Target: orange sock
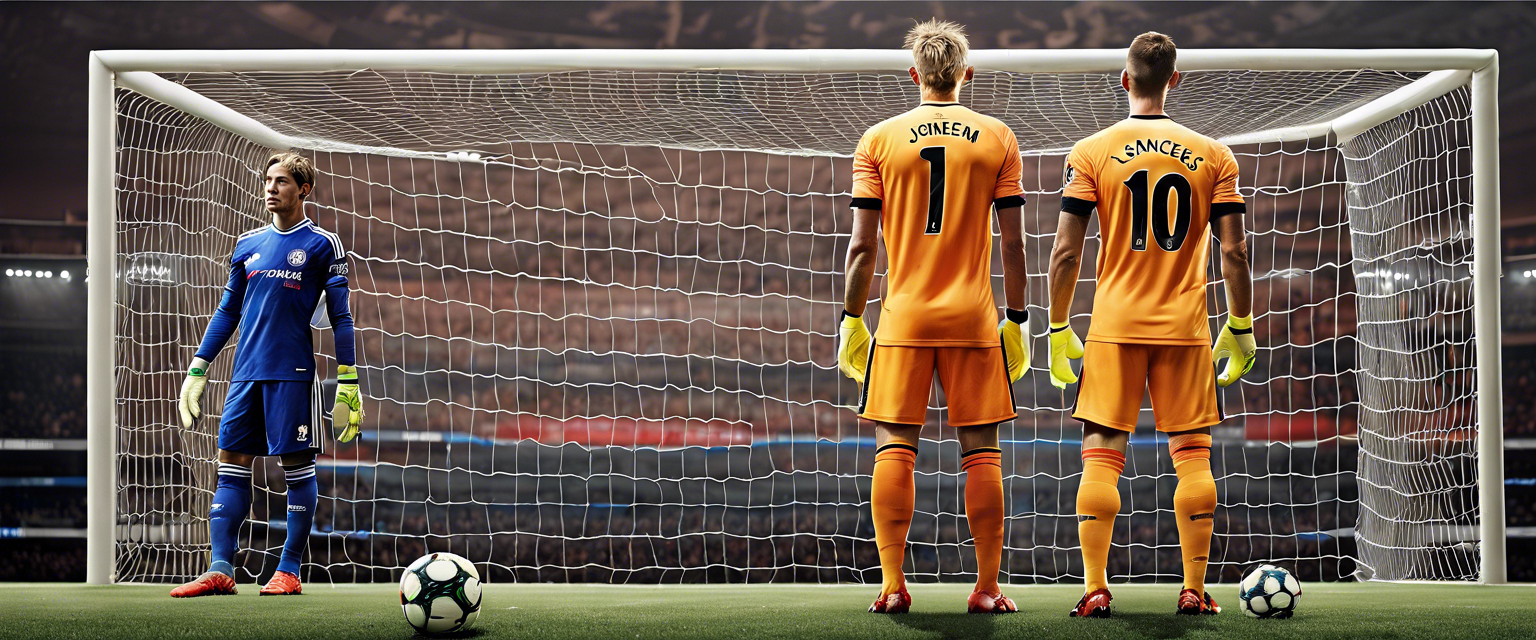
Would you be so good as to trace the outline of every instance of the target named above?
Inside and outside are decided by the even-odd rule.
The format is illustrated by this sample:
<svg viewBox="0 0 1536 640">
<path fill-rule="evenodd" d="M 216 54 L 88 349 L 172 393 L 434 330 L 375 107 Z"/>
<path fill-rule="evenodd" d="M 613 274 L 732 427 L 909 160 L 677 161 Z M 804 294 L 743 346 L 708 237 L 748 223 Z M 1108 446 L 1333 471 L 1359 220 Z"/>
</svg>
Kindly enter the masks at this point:
<svg viewBox="0 0 1536 640">
<path fill-rule="evenodd" d="M 963 453 L 961 468 L 966 472 L 965 489 L 965 511 L 975 546 L 978 570 L 976 591 L 999 592 L 998 578 L 1003 543 L 1005 514 L 1001 467 L 1001 453 L 999 448 L 985 447 Z"/>
<path fill-rule="evenodd" d="M 1217 496 L 1216 487 L 1210 465 L 1212 438 L 1206 434 L 1175 434 L 1170 437 L 1169 445 L 1179 483 L 1173 499 L 1183 560 L 1184 588 L 1193 589 L 1204 595 L 1204 583 L 1212 537 Z"/>
<path fill-rule="evenodd" d="M 1089 448 L 1082 451 L 1084 467 L 1076 501 L 1080 542 L 1082 551 L 1087 594 L 1108 587 L 1106 567 L 1112 538 L 1114 522 L 1121 505 L 1117 484 L 1125 463 L 1125 454 L 1108 448 Z"/>
<path fill-rule="evenodd" d="M 899 443 L 889 443 L 879 448 L 876 455 L 872 483 L 871 508 L 876 540 L 882 567 L 883 583 L 881 596 L 896 592 L 905 587 L 903 568 L 906 540 L 914 508 L 914 472 L 917 450 L 915 446 Z"/>
</svg>

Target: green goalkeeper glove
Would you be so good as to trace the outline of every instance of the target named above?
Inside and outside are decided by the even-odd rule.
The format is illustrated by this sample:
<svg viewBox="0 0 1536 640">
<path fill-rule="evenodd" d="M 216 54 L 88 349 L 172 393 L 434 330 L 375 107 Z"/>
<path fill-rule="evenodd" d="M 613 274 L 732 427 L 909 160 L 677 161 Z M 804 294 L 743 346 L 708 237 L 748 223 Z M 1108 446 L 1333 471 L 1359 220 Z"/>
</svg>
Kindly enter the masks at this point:
<svg viewBox="0 0 1536 640">
<path fill-rule="evenodd" d="M 1066 385 L 1078 382 L 1078 377 L 1073 371 L 1069 360 L 1082 358 L 1084 354 L 1084 344 L 1071 327 L 1069 322 L 1055 323 L 1050 323 L 1051 367 L 1051 384 L 1059 389 L 1065 389 Z"/>
<path fill-rule="evenodd" d="M 210 363 L 200 358 L 194 357 L 180 390 L 178 402 L 178 411 L 183 428 L 190 430 L 202 415 L 200 404 L 202 395 L 207 383 L 207 370 Z"/>
<path fill-rule="evenodd" d="M 361 404 L 357 370 L 355 366 L 339 365 L 337 376 L 338 385 L 333 410 L 333 431 L 337 433 L 337 440 L 344 443 L 349 442 L 357 437 L 364 415 Z"/>
<path fill-rule="evenodd" d="M 1220 387 L 1228 386 L 1250 371 L 1256 362 L 1256 343 L 1253 333 L 1251 316 L 1241 318 L 1229 316 L 1228 322 L 1221 332 L 1212 349 L 1213 362 L 1219 366 L 1222 358 L 1228 359 L 1217 378 L 1217 382 Z"/>
<path fill-rule="evenodd" d="M 1029 338 L 1027 330 L 1028 318 L 1028 311 L 1017 311 L 1008 308 L 1005 312 L 1005 318 L 998 327 L 1007 363 L 1007 370 L 1010 382 L 1017 382 L 1027 371 L 1030 357 Z"/>
<path fill-rule="evenodd" d="M 865 380 L 872 338 L 861 317 L 851 315 L 844 311 L 839 329 L 838 352 L 838 366 L 842 373 L 862 384 Z"/>
</svg>

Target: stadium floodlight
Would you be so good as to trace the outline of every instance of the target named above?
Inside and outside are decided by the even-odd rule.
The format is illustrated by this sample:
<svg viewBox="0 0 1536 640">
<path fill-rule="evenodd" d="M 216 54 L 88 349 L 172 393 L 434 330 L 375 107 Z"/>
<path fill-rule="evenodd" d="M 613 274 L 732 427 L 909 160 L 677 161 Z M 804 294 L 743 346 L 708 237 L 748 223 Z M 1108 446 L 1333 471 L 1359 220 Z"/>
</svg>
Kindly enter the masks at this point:
<svg viewBox="0 0 1536 640">
<path fill-rule="evenodd" d="M 175 383 L 219 297 L 235 237 L 266 222 L 256 178 L 275 149 L 311 154 L 320 174 L 307 212 L 351 250 L 359 363 L 381 427 L 320 472 L 326 536 L 310 546 L 311 559 L 335 580 L 384 580 L 429 539 L 449 539 L 494 580 L 868 580 L 879 574 L 868 532 L 869 431 L 852 415 L 859 389 L 837 375 L 833 345 L 849 225 L 850 154 L 865 128 L 915 104 L 908 51 L 325 51 L 98 51 L 89 59 L 89 261 L 119 270 L 88 282 L 88 582 L 185 580 L 203 569 L 217 407 L 194 434 L 175 428 Z M 1173 118 L 1234 147 L 1248 204 L 1260 365 L 1224 395 L 1231 420 L 1216 429 L 1214 460 L 1223 508 L 1210 564 L 1228 580 L 1252 563 L 1286 561 L 1300 579 L 1364 578 L 1504 582 L 1497 53 L 1489 50 L 1256 50 L 1180 50 L 1184 81 L 1168 100 Z M 977 74 L 960 99 L 1012 127 L 1024 152 L 1032 316 L 1044 317 L 1044 264 L 1057 218 L 1065 150 L 1126 114 L 1119 83 L 1124 50 L 972 52 Z M 1021 418 L 1002 428 L 1009 512 L 1002 578 L 1012 582 L 1068 580 L 1076 537 L 1071 495 L 1080 472 L 1070 396 L 1049 388 L 1040 359 L 1016 389 Z M 957 451 L 951 439 L 920 460 L 911 547 L 917 576 L 966 580 Z M 1119 578 L 1161 578 L 1155 554 L 1175 549 L 1169 476 L 1150 441 L 1131 447 L 1129 528 L 1157 536 L 1114 548 L 1110 571 Z M 276 561 L 267 526 L 257 525 L 245 572 Z M 223 396 L 232 357 L 215 361 L 208 393 Z M 1225 311 L 1219 277 L 1208 291 L 1213 319 Z"/>
<path fill-rule="evenodd" d="M 60 272 L 61 279 L 68 280 L 71 278 L 69 271 L 65 270 Z"/>
<path fill-rule="evenodd" d="M 14 274 L 14 270 L 9 268 L 5 272 L 8 277 L 15 275 Z"/>
</svg>

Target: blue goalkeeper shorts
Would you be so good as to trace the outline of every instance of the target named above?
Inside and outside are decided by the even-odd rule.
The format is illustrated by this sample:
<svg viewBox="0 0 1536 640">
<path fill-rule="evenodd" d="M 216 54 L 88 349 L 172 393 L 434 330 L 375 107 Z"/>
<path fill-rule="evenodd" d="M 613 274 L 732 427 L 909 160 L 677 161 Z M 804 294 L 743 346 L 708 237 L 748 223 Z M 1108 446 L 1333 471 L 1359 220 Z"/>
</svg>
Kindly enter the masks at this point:
<svg viewBox="0 0 1536 640">
<path fill-rule="evenodd" d="M 291 381 L 245 381 L 231 383 L 219 429 L 218 449 L 256 456 L 279 455 L 307 450 L 324 451 L 323 416 L 319 395 L 319 385 L 313 382 Z"/>
</svg>

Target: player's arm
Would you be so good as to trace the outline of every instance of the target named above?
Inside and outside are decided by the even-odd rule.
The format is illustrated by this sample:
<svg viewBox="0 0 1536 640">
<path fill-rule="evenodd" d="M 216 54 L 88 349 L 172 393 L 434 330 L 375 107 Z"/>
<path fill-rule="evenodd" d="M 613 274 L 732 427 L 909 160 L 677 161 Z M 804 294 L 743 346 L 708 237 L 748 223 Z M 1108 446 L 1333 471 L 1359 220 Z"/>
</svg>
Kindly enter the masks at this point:
<svg viewBox="0 0 1536 640">
<path fill-rule="evenodd" d="M 838 365 L 841 372 L 860 383 L 864 382 L 872 339 L 863 318 L 875 269 L 880 221 L 884 195 L 882 177 L 879 172 L 879 154 L 876 148 L 879 141 L 878 128 L 873 128 L 861 138 L 854 155 L 852 200 L 851 205 L 854 211 L 853 227 L 845 265 L 845 304 L 839 321 L 838 344 Z"/>
<path fill-rule="evenodd" d="M 855 207 L 853 228 L 845 264 L 845 287 L 844 306 L 839 329 L 839 368 L 845 375 L 862 383 L 865 377 L 871 338 L 862 317 L 866 309 L 877 257 L 880 210 Z"/>
<path fill-rule="evenodd" d="M 1068 360 L 1082 357 L 1084 348 L 1082 342 L 1070 325 L 1070 312 L 1081 267 L 1081 259 L 1089 218 L 1097 206 L 1096 169 L 1081 142 L 1072 149 L 1064 167 L 1062 204 L 1048 272 L 1050 294 L 1049 327 L 1051 384 L 1062 389 L 1078 380 Z"/>
<path fill-rule="evenodd" d="M 1226 287 L 1228 306 L 1228 320 L 1213 347 L 1213 360 L 1219 365 L 1222 358 L 1227 358 L 1226 366 L 1218 369 L 1218 386 L 1226 387 L 1252 369 L 1256 361 L 1256 341 L 1253 333 L 1251 269 L 1248 254 L 1243 213 L 1233 213 L 1213 220 L 1212 225 L 1220 243 L 1222 272 Z"/>
<path fill-rule="evenodd" d="M 1253 332 L 1252 303 L 1252 281 L 1244 224 L 1245 204 L 1238 191 L 1238 170 L 1235 158 L 1229 148 L 1221 147 L 1218 178 L 1214 185 L 1211 209 L 1211 224 L 1220 244 L 1223 277 L 1225 281 L 1228 300 L 1228 320 L 1213 346 L 1212 357 L 1218 365 L 1223 357 L 1228 360 L 1224 368 L 1218 369 L 1217 384 L 1223 387 L 1228 386 L 1252 369 L 1256 360 L 1256 343 Z"/>
<path fill-rule="evenodd" d="M 182 426 L 189 430 L 202 414 L 200 402 L 207 380 L 207 373 L 209 365 L 222 349 L 239 325 L 247 281 L 243 262 L 231 259 L 229 278 L 220 301 L 207 327 L 202 341 L 190 365 L 179 394 L 178 411 Z"/>
<path fill-rule="evenodd" d="M 1004 277 L 1005 317 L 998 325 L 1001 345 L 1004 351 L 1010 381 L 1017 381 L 1027 372 L 1030 358 L 1027 304 L 1027 278 L 1023 232 L 1022 207 L 1025 203 L 1022 181 L 1022 167 L 1016 138 L 1010 129 L 1002 127 L 998 132 L 1003 145 L 1004 156 L 994 189 L 993 202 L 997 217 Z"/>
<path fill-rule="evenodd" d="M 349 442 L 357 436 L 364 418 L 358 381 L 358 374 L 355 364 L 354 325 L 349 306 L 348 264 L 344 252 L 336 245 L 336 254 L 328 269 L 325 295 L 328 315 L 332 329 L 336 352 L 338 385 L 333 410 L 333 430 L 338 430 L 336 437 L 340 442 Z"/>
<path fill-rule="evenodd" d="M 1059 216 L 1058 227 L 1051 253 L 1049 269 L 1050 304 L 1049 317 L 1051 353 L 1051 381 L 1054 386 L 1062 388 L 1078 379 L 1068 360 L 1082 358 L 1083 344 L 1070 325 L 1070 312 L 1081 267 L 1081 259 L 1088 223 L 1088 216 L 1064 210 Z"/>
</svg>

